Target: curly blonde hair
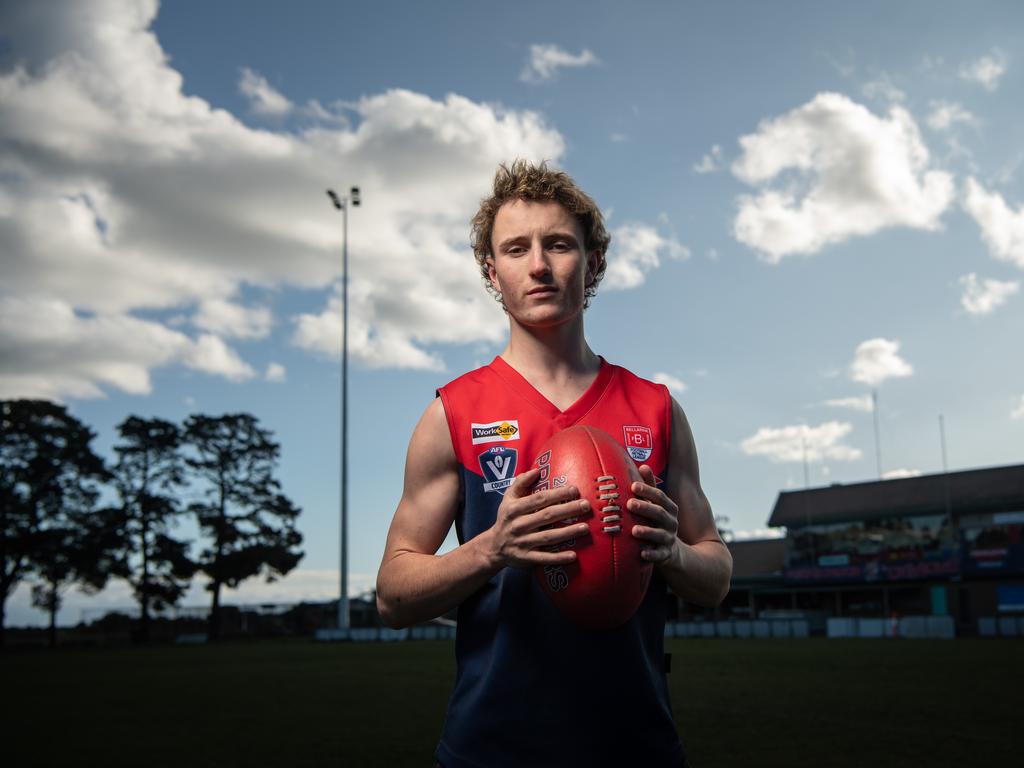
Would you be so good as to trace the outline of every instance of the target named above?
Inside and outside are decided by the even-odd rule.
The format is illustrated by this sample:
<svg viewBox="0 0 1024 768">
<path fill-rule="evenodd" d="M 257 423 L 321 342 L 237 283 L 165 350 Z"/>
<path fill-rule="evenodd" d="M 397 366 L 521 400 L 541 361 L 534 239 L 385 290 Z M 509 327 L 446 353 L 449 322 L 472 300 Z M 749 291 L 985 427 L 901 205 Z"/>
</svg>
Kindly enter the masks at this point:
<svg viewBox="0 0 1024 768">
<path fill-rule="evenodd" d="M 606 270 L 606 254 L 612 238 L 605 228 L 602 215 L 594 200 L 580 189 L 566 172 L 548 168 L 546 161 L 536 165 L 519 158 L 510 165 L 500 164 L 494 178 L 492 195 L 482 201 L 478 211 L 471 221 L 471 245 L 487 290 L 501 303 L 501 296 L 490 283 L 488 259 L 493 258 L 492 234 L 495 218 L 502 205 L 513 200 L 522 200 L 534 202 L 557 202 L 578 220 L 584 235 L 584 249 L 586 253 L 598 251 L 598 266 L 585 290 L 584 309 L 588 306 Z"/>
</svg>

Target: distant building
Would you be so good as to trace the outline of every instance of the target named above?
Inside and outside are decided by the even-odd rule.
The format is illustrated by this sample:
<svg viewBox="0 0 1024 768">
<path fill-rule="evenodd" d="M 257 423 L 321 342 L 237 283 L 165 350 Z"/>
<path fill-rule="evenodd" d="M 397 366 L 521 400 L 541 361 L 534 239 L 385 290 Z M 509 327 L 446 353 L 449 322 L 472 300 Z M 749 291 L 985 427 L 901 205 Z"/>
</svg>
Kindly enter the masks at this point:
<svg viewBox="0 0 1024 768">
<path fill-rule="evenodd" d="M 958 634 L 978 634 L 979 623 L 1024 612 L 1024 464 L 781 492 L 767 525 L 787 531 L 784 538 L 731 542 L 734 570 L 731 593 L 721 607 L 713 612 L 681 604 L 679 618 L 753 618 L 797 611 L 823 626 L 826 617 L 872 617 L 946 615 L 954 617 Z"/>
</svg>

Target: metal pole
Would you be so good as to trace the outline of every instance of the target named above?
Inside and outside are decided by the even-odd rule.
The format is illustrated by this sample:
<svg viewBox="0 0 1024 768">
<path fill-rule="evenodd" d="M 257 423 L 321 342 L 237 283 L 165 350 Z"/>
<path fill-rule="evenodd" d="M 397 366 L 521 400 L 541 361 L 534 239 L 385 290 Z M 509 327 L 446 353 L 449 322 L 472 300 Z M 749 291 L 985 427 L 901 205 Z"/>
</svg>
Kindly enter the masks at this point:
<svg viewBox="0 0 1024 768">
<path fill-rule="evenodd" d="M 939 418 L 940 437 L 942 456 L 942 461 L 944 481 L 944 503 L 946 516 L 956 541 L 957 522 L 953 518 L 951 506 L 951 501 L 950 480 L 947 461 L 946 446 L 944 423 L 944 417 L 940 413 Z"/>
<path fill-rule="evenodd" d="M 878 402 L 877 389 L 872 390 L 872 407 L 874 419 L 875 442 L 878 477 L 881 478 L 882 474 L 882 467 L 880 443 L 878 411 Z"/>
<path fill-rule="evenodd" d="M 806 426 L 801 426 L 801 436 L 803 455 L 803 466 L 805 485 L 805 489 L 809 487 L 809 476 L 806 441 Z"/>
<path fill-rule="evenodd" d="M 341 521 L 341 564 L 338 627 L 346 637 L 350 629 L 347 575 L 347 493 L 348 489 L 347 412 L 348 395 L 347 390 L 348 348 L 348 273 L 347 224 L 348 198 L 342 208 L 343 218 L 343 259 L 342 292 L 343 307 L 342 318 L 341 417 L 341 497 L 340 501 Z"/>
<path fill-rule="evenodd" d="M 347 448 L 348 404 L 348 284 L 347 212 L 350 205 L 360 206 L 360 193 L 358 187 L 351 187 L 349 196 L 340 196 L 328 188 L 327 194 L 336 209 L 341 210 L 343 217 L 342 312 L 341 386 L 341 435 L 340 458 L 341 481 L 340 508 L 341 527 L 340 536 L 340 590 L 337 621 L 339 633 L 342 639 L 347 639 L 350 628 L 350 618 L 347 571 L 348 549 L 347 511 L 348 503 L 348 452 Z"/>
<path fill-rule="evenodd" d="M 946 446 L 944 426 L 944 418 L 941 413 L 939 416 L 940 442 L 941 446 L 942 461 L 943 473 L 948 473 Z"/>
</svg>

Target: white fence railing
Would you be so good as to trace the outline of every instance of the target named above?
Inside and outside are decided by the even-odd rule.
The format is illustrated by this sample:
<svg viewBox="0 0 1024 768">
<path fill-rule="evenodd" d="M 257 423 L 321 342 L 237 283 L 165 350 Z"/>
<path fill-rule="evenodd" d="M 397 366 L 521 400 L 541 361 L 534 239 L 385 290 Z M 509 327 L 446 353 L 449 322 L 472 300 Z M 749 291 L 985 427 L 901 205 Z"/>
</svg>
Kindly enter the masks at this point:
<svg viewBox="0 0 1024 768">
<path fill-rule="evenodd" d="M 827 620 L 826 633 L 829 638 L 884 638 L 889 637 L 917 639 L 921 638 L 942 639 L 951 639 L 956 636 L 954 620 L 951 616 L 904 616 L 896 619 L 874 618 L 832 617 Z"/>
<path fill-rule="evenodd" d="M 805 638 L 810 636 L 809 622 L 805 619 L 760 619 L 756 620 L 736 620 L 676 622 L 666 624 L 665 637 L 688 638 L 753 638 L 757 639 L 780 638 Z"/>
<path fill-rule="evenodd" d="M 827 638 L 860 638 L 951 639 L 956 636 L 954 620 L 949 616 L 906 616 L 896 619 L 843 617 L 827 619 L 825 629 Z M 757 619 L 751 620 L 731 619 L 715 621 L 668 622 L 665 627 L 665 637 L 670 638 L 709 638 L 776 639 L 807 638 L 811 636 L 810 622 L 805 619 Z M 455 637 L 455 626 L 441 625 L 424 625 L 400 630 L 385 628 L 352 628 L 346 639 L 357 642 L 393 642 L 411 640 L 449 640 Z M 979 618 L 979 635 L 987 637 L 1013 637 L 1024 636 L 1024 617 Z M 316 636 L 322 640 L 338 640 L 336 630 L 321 630 Z"/>
<path fill-rule="evenodd" d="M 978 619 L 978 627 L 979 635 L 983 637 L 1024 637 L 1024 616 L 1003 616 L 999 617 L 986 617 Z"/>
</svg>

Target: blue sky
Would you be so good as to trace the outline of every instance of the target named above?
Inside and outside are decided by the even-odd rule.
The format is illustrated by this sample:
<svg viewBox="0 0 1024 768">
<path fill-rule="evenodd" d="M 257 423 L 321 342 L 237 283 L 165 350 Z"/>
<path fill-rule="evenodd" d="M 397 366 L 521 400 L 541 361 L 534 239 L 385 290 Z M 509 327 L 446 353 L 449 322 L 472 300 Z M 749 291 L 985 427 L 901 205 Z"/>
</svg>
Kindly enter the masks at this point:
<svg viewBox="0 0 1024 768">
<path fill-rule="evenodd" d="M 468 245 L 468 224 L 498 162 L 520 156 L 551 161 L 569 171 L 604 207 L 613 236 L 609 274 L 585 321 L 591 345 L 608 359 L 670 384 L 692 422 L 711 506 L 741 535 L 757 535 L 780 489 L 803 486 L 805 455 L 811 485 L 878 478 L 870 392 L 878 391 L 882 471 L 894 475 L 940 471 L 939 414 L 944 416 L 952 469 L 1016 463 L 1024 459 L 1024 296 L 1024 143 L 1019 134 L 1024 73 L 1024 12 L 1017 3 L 517 3 L 155 3 L 112 1 L 6 6 L 0 14 L 0 397 L 58 398 L 99 432 L 98 448 L 109 452 L 116 424 L 129 414 L 181 419 L 192 412 L 251 411 L 280 438 L 284 488 L 301 507 L 306 556 L 296 574 L 276 585 L 247 584 L 228 601 L 330 598 L 337 590 L 341 218 L 323 192 L 360 185 L 365 205 L 351 212 L 351 587 L 357 592 L 371 586 L 401 483 L 407 437 L 436 387 L 501 351 L 504 319 L 480 283 Z M 97 598 L 68 594 L 64 622 L 126 602 L 127 589 L 114 584 Z M 8 606 L 12 624 L 41 620 L 22 589 Z M 187 603 L 206 601 L 198 581 Z"/>
</svg>

